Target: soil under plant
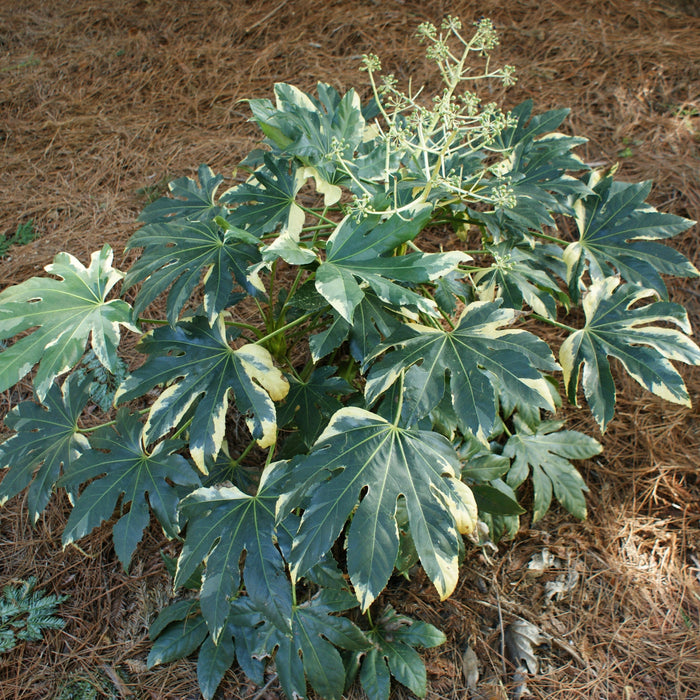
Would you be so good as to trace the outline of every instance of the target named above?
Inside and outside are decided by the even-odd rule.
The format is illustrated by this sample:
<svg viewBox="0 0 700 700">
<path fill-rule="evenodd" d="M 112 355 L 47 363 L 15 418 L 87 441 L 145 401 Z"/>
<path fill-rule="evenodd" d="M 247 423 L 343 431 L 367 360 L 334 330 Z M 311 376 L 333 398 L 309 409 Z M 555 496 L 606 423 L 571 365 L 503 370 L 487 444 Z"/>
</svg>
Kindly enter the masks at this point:
<svg viewBox="0 0 700 700">
<path fill-rule="evenodd" d="M 386 71 L 417 85 L 433 80 L 422 49 L 413 38 L 417 24 L 453 13 L 466 23 L 490 16 L 499 32 L 498 64 L 514 64 L 519 83 L 494 99 L 510 107 L 531 96 L 538 110 L 571 107 L 564 131 L 590 139 L 577 152 L 591 166 L 619 165 L 618 180 L 655 180 L 650 202 L 661 211 L 700 220 L 700 19 L 690 3 L 655 0 L 556 2 L 525 0 L 502 1 L 310 0 L 174 3 L 163 0 L 78 0 L 60 3 L 0 1 L 0 234 L 11 236 L 22 222 L 32 220 L 36 237 L 0 260 L 1 288 L 39 274 L 57 252 L 67 250 L 87 264 L 90 253 L 110 243 L 122 270 L 133 260 L 122 252 L 140 211 L 176 177 L 193 174 L 200 162 L 227 176 L 259 138 L 243 98 L 269 97 L 274 82 L 289 82 L 310 91 L 319 80 L 344 90 L 369 86 L 358 69 L 362 53 L 379 53 Z M 526 519 L 515 540 L 467 559 L 455 594 L 443 603 L 423 574 L 393 580 L 383 599 L 400 613 L 418 617 L 446 631 L 448 643 L 426 652 L 429 698 L 493 698 L 524 697 L 569 700 L 692 700 L 700 697 L 700 372 L 679 365 L 694 405 L 689 409 L 662 402 L 619 373 L 616 415 L 602 438 L 588 412 L 573 413 L 569 428 L 597 435 L 604 447 L 602 455 L 580 466 L 589 488 L 587 521 L 580 523 L 557 507 L 532 527 Z M 71 595 L 57 610 L 66 626 L 0 656 L 0 698 L 197 698 L 196 663 L 188 660 L 147 670 L 148 625 L 172 594 L 161 556 L 163 535 L 155 525 L 147 531 L 129 575 L 121 571 L 107 526 L 62 552 L 59 539 L 69 513 L 68 501 L 54 500 L 32 529 L 24 500 L 19 496 L 0 508 L 0 586 L 35 576 L 43 592 Z M 534 624 L 549 640 L 534 650 L 540 666 L 522 688 L 500 642 L 505 628 L 524 621 Z M 283 697 L 272 675 L 262 695 L 234 666 L 216 694 L 221 698 Z M 670 297 L 685 307 L 696 330 L 700 316 L 700 286 L 695 278 L 669 280 Z M 697 266 L 700 262 L 697 226 L 671 241 Z M 0 395 L 0 416 L 32 392 L 28 381 Z M 468 686 L 476 667 L 480 678 L 476 691 Z M 133 366 L 142 360 L 135 351 L 127 358 Z M 393 697 L 409 697 L 398 686 Z"/>
</svg>

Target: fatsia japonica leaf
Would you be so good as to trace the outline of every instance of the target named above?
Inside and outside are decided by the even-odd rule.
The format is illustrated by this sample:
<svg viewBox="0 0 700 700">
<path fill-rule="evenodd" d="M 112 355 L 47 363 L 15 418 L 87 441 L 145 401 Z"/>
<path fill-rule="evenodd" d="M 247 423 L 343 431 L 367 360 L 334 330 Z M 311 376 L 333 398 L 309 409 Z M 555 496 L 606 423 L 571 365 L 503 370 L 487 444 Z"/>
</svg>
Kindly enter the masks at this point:
<svg viewBox="0 0 700 700">
<path fill-rule="evenodd" d="M 185 498 L 181 504 L 181 512 L 188 522 L 186 538 L 178 563 L 174 586 L 182 585 L 205 559 L 206 565 L 200 597 L 201 608 L 214 642 L 218 641 L 228 617 L 230 600 L 237 596 L 241 582 L 241 558 L 245 551 L 245 563 L 242 576 L 246 591 L 255 607 L 268 619 L 281 629 L 289 628 L 292 611 L 292 594 L 284 560 L 276 544 L 275 508 L 278 496 L 281 470 L 272 465 L 264 472 L 256 495 L 251 496 L 234 487 L 222 486 L 198 489 Z"/>
<path fill-rule="evenodd" d="M 97 358 L 106 369 L 116 372 L 118 363 L 117 349 L 120 338 L 120 325 L 136 330 L 131 324 L 131 307 L 124 301 L 117 299 L 106 301 L 107 295 L 124 274 L 112 267 L 113 252 L 107 244 L 100 251 L 92 254 L 90 265 L 86 269 L 74 256 L 60 252 L 44 270 L 58 278 L 35 277 L 6 289 L 0 294 L 0 340 L 11 338 L 20 332 L 35 328 L 29 335 L 21 338 L 0 353 L 0 391 L 4 391 L 15 384 L 39 363 L 34 381 L 35 391 L 40 401 L 45 398 L 55 378 L 74 367 L 81 360 L 89 339 Z"/>
<path fill-rule="evenodd" d="M 557 281 L 546 267 L 545 258 L 561 258 L 561 251 L 558 247 L 538 245 L 533 249 L 502 243 L 485 249 L 493 257 L 493 261 L 489 267 L 474 274 L 473 279 L 477 286 L 477 292 L 482 300 L 489 300 L 495 296 L 502 299 L 505 307 L 520 310 L 525 302 L 537 314 L 556 320 L 557 303 L 566 301 L 566 296 L 560 292 Z"/>
<path fill-rule="evenodd" d="M 144 364 L 127 378 L 118 391 L 115 400 L 125 402 L 145 394 L 159 384 L 169 384 L 151 407 L 145 430 L 146 441 L 153 441 L 177 426 L 190 410 L 194 410 L 189 432 L 189 448 L 195 463 L 204 472 L 219 452 L 224 438 L 226 414 L 231 393 L 239 410 L 246 415 L 246 421 L 253 437 L 263 447 L 269 447 L 276 440 L 276 415 L 273 401 L 282 400 L 290 387 L 283 375 L 274 365 L 269 352 L 259 345 L 248 344 L 236 349 L 229 346 L 223 316 L 219 316 L 213 327 L 202 317 L 180 322 L 174 327 L 160 327 L 150 332 L 141 339 L 138 349 L 149 356 Z"/>
<path fill-rule="evenodd" d="M 275 159 L 271 154 L 264 154 L 264 167 L 256 171 L 252 179 L 229 190 L 220 198 L 221 203 L 235 206 L 225 218 L 233 226 L 244 229 L 258 237 L 281 228 L 297 235 L 304 224 L 304 211 L 295 203 L 295 197 L 304 179 L 297 177 L 297 166 L 286 160 Z"/>
<path fill-rule="evenodd" d="M 163 609 L 150 627 L 149 636 L 154 641 L 148 657 L 148 668 L 187 657 L 199 648 L 197 667 L 198 680 L 203 696 L 208 700 L 212 698 L 225 673 L 237 659 L 241 668 L 254 683 L 262 686 L 264 666 L 260 660 L 254 657 L 254 650 L 257 643 L 256 627 L 262 621 L 259 613 L 253 609 L 246 597 L 231 601 L 225 629 L 217 642 L 213 640 L 196 599 L 180 600 Z"/>
<path fill-rule="evenodd" d="M 349 335 L 350 345 L 350 351 L 354 359 L 358 362 L 362 362 L 372 353 L 380 343 L 401 327 L 401 321 L 390 312 L 388 306 L 375 294 L 370 291 L 365 290 L 363 299 L 355 309 L 353 320 Z"/>
<path fill-rule="evenodd" d="M 401 495 L 405 498 L 410 532 L 424 568 L 443 599 L 451 593 L 457 581 L 460 534 L 470 532 L 476 524 L 476 510 L 471 492 L 458 478 L 460 464 L 454 449 L 446 439 L 436 433 L 403 429 L 366 410 L 347 406 L 336 413 L 308 456 L 295 465 L 294 476 L 299 487 L 281 498 L 279 509 L 282 514 L 304 502 L 305 509 L 291 552 L 293 578 L 305 574 L 331 547 L 354 510 L 347 541 L 347 568 L 361 606 L 364 611 L 385 587 L 393 570 L 399 546 L 396 503 Z"/>
<path fill-rule="evenodd" d="M 322 83 L 317 84 L 318 99 L 291 85 L 279 83 L 275 85 L 276 105 L 266 99 L 249 101 L 254 118 L 272 144 L 286 154 L 294 155 L 306 165 L 318 168 L 322 177 L 328 181 L 338 179 L 332 157 L 338 148 L 346 159 L 352 159 L 353 153 L 362 140 L 365 124 L 359 97 L 352 88 L 342 98 L 332 86 Z"/>
<path fill-rule="evenodd" d="M 536 137 L 553 131 L 560 126 L 571 110 L 567 108 L 552 110 L 533 116 L 532 111 L 534 103 L 531 98 L 518 105 L 510 112 L 511 124 L 503 129 L 501 133 L 494 137 L 494 145 L 501 151 L 511 148 L 524 141 L 532 140 Z"/>
<path fill-rule="evenodd" d="M 208 630 L 205 622 L 199 611 L 198 601 L 194 599 L 184 599 L 176 602 L 161 610 L 149 629 L 149 636 L 154 642 L 149 653 L 147 662 L 149 668 L 185 657 L 194 652 L 202 643 L 207 636 Z"/>
<path fill-rule="evenodd" d="M 495 377 L 500 387 L 516 396 L 520 401 L 554 411 L 554 406 L 550 390 L 540 370 L 555 370 L 557 366 L 548 345 L 529 332 L 503 328 L 514 321 L 515 311 L 501 307 L 501 301 L 492 302 L 474 302 L 466 307 L 457 327 L 451 330 L 417 325 L 406 326 L 403 332 L 391 338 L 375 352 L 375 357 L 389 349 L 385 356 L 372 364 L 366 387 L 366 399 L 371 406 L 405 371 L 404 386 L 403 422 L 408 425 L 415 424 L 435 409 L 448 389 L 461 432 L 469 431 L 484 438 L 490 434 L 496 419 Z"/>
<path fill-rule="evenodd" d="M 617 358 L 629 374 L 646 389 L 666 400 L 683 405 L 690 405 L 690 399 L 682 378 L 669 360 L 695 365 L 700 365 L 700 348 L 686 336 L 691 330 L 686 311 L 678 304 L 659 300 L 639 307 L 638 302 L 657 295 L 654 291 L 631 284 L 621 284 L 618 278 L 607 278 L 592 286 L 582 302 L 587 322 L 583 328 L 571 334 L 561 346 L 560 360 L 570 402 L 576 403 L 580 372 L 583 364 L 582 384 L 585 397 L 598 424 L 603 431 L 613 417 L 616 392 L 609 361 L 610 356 Z"/>
<path fill-rule="evenodd" d="M 0 467 L 8 469 L 0 485 L 0 506 L 28 486 L 28 507 L 31 519 L 35 522 L 47 504 L 62 468 L 69 469 L 75 460 L 90 447 L 87 439 L 79 431 L 78 420 L 89 398 L 90 380 L 71 375 L 65 381 L 61 389 L 56 383 L 51 386 L 42 404 L 26 401 L 14 407 L 5 419 L 5 425 L 17 432 L 0 445 Z"/>
<path fill-rule="evenodd" d="M 111 517 L 121 496 L 122 514 L 112 529 L 115 550 L 123 566 L 127 569 L 134 551 L 150 519 L 149 504 L 168 537 L 175 537 L 179 530 L 177 511 L 180 495 L 177 486 L 194 489 L 200 485 L 198 476 L 187 460 L 175 452 L 183 448 L 183 442 L 176 440 L 164 440 L 148 451 L 143 441 L 142 424 L 137 415 L 129 414 L 127 409 L 119 409 L 115 426 L 104 426 L 93 433 L 90 438 L 91 450 L 84 452 L 65 472 L 59 483 L 70 491 L 77 492 L 79 485 L 91 481 L 77 499 L 64 530 L 62 539 L 64 546 L 74 542 Z"/>
<path fill-rule="evenodd" d="M 574 459 L 588 459 L 602 452 L 602 446 L 593 438 L 578 431 L 562 430 L 564 423 L 560 421 L 545 421 L 534 431 L 521 421 L 516 421 L 517 432 L 509 438 L 503 449 L 503 455 L 513 460 L 505 482 L 515 490 L 531 474 L 533 489 L 533 523 L 542 518 L 550 507 L 552 495 L 575 517 L 583 520 L 586 516 L 586 503 L 584 494 L 588 489 L 582 477 L 569 460 Z"/>
<path fill-rule="evenodd" d="M 259 630 L 263 639 L 262 646 L 269 654 L 275 650 L 275 663 L 283 690 L 289 698 L 305 698 L 307 694 L 307 680 L 319 696 L 327 700 L 341 700 L 345 682 L 345 670 L 342 659 L 336 647 L 353 651 L 365 651 L 370 645 L 363 632 L 348 619 L 332 614 L 352 608 L 357 604 L 353 596 L 346 591 L 322 589 L 307 602 L 293 606 L 290 630 L 281 629 L 268 622 Z"/>
<path fill-rule="evenodd" d="M 347 216 L 336 228 L 327 241 L 326 260 L 317 268 L 315 282 L 317 290 L 348 323 L 352 323 L 355 309 L 364 298 L 365 293 L 357 280 L 366 283 L 381 300 L 398 308 L 411 307 L 432 315 L 437 315 L 434 302 L 404 285 L 430 282 L 456 269 L 459 263 L 471 259 L 459 251 L 444 253 L 413 253 L 395 256 L 391 254 L 401 245 L 415 238 L 428 221 L 432 212 L 432 204 L 417 204 L 411 209 L 395 214 L 382 222 L 378 215 L 366 216 L 359 224 L 353 216 Z"/>
<path fill-rule="evenodd" d="M 383 613 L 371 630 L 366 633 L 373 646 L 364 656 L 360 673 L 360 681 L 370 700 L 388 700 L 390 692 L 390 680 L 391 676 L 411 690 L 414 695 L 421 698 L 427 694 L 427 677 L 425 665 L 415 648 L 431 648 L 446 642 L 446 636 L 436 628 L 428 623 L 397 614 L 390 605 Z"/>
<path fill-rule="evenodd" d="M 566 170 L 579 170 L 588 168 L 579 157 L 572 153 L 571 149 L 585 142 L 585 139 L 553 133 L 534 141 L 526 140 L 517 144 L 510 155 L 496 170 L 497 176 L 490 181 L 486 189 L 495 194 L 504 184 L 513 196 L 513 202 L 498 207 L 495 214 L 488 213 L 483 217 L 509 222 L 516 229 L 526 235 L 529 229 L 541 231 L 543 226 L 556 226 L 552 213 L 573 213 L 566 198 L 571 195 L 578 197 L 589 195 L 592 191 L 584 182 L 566 174 Z"/>
<path fill-rule="evenodd" d="M 247 286 L 247 267 L 261 258 L 256 248 L 248 243 L 246 237 L 237 235 L 237 230 L 231 227 L 226 232 L 215 222 L 179 220 L 172 222 L 150 224 L 137 231 L 128 242 L 127 249 L 143 248 L 141 255 L 128 272 L 124 283 L 127 288 L 142 283 L 134 304 L 134 313 L 138 315 L 154 300 L 169 289 L 166 310 L 167 318 L 172 326 L 176 323 L 179 314 L 201 282 L 204 271 L 204 309 L 211 324 L 222 310 L 228 306 L 233 286 L 233 278 L 242 286 Z"/>
<path fill-rule="evenodd" d="M 285 401 L 278 410 L 278 422 L 282 428 L 293 422 L 300 432 L 305 443 L 309 448 L 319 436 L 328 420 L 342 405 L 338 397 L 353 392 L 352 388 L 345 379 L 336 375 L 337 368 L 333 366 L 321 366 L 314 370 L 308 380 L 302 381 L 290 377 L 290 389 Z"/>
<path fill-rule="evenodd" d="M 578 302 L 586 263 L 593 283 L 599 282 L 607 276 L 619 273 L 625 281 L 654 289 L 661 298 L 667 298 L 667 290 L 661 274 L 695 278 L 699 273 L 686 257 L 677 251 L 655 241 L 670 238 L 696 223 L 678 216 L 659 212 L 644 201 L 652 188 L 649 181 L 636 184 L 613 181 L 612 175 L 607 175 L 593 185 L 594 194 L 578 201 L 575 206 L 580 239 L 569 245 L 565 251 L 564 258 L 567 264 L 567 275 L 570 292 L 574 300 Z M 592 184 L 598 175 L 593 173 Z"/>
<path fill-rule="evenodd" d="M 215 203 L 215 197 L 217 190 L 224 178 L 220 175 L 214 175 L 213 171 L 206 165 L 200 165 L 198 171 L 199 185 L 191 178 L 183 177 L 170 182 L 168 186 L 173 197 L 162 197 L 146 206 L 137 219 L 148 224 L 172 221 L 178 219 L 186 219 L 192 221 L 210 221 L 216 216 L 224 213 L 225 209 Z"/>
</svg>

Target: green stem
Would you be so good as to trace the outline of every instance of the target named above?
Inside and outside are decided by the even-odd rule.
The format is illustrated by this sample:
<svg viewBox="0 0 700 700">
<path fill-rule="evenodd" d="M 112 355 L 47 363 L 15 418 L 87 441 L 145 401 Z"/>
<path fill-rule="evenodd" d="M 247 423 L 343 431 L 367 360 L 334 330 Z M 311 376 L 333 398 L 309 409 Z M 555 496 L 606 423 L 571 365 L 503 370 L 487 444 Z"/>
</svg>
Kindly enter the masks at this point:
<svg viewBox="0 0 700 700">
<path fill-rule="evenodd" d="M 233 460 L 232 468 L 238 467 L 241 463 L 247 456 L 256 444 L 255 439 L 248 444 L 239 457 L 235 460 Z"/>
<path fill-rule="evenodd" d="M 255 342 L 254 344 L 263 344 L 272 338 L 280 334 L 305 322 L 314 315 L 315 312 L 310 312 L 298 318 L 267 334 Z"/>
<path fill-rule="evenodd" d="M 167 320 L 157 319 L 151 319 L 140 317 L 137 319 L 137 323 L 142 324 L 146 323 L 150 324 L 159 325 L 169 325 L 169 322 Z"/>
<path fill-rule="evenodd" d="M 191 418 L 183 424 L 173 435 L 170 439 L 176 440 L 174 439 L 176 439 L 191 425 L 193 418 Z"/>
<path fill-rule="evenodd" d="M 337 223 L 327 217 L 326 214 L 328 207 L 324 208 L 323 214 L 318 212 L 318 211 L 302 205 L 298 203 L 297 204 L 304 212 L 309 214 L 317 218 L 318 220 L 323 221 L 330 226 L 334 228 L 338 225 Z"/>
<path fill-rule="evenodd" d="M 565 241 L 559 238 L 542 233 L 534 231 L 529 231 L 529 233 L 537 237 L 554 243 L 559 245 L 568 246 L 570 242 Z"/>
<path fill-rule="evenodd" d="M 530 313 L 531 317 L 537 320 L 565 330 L 571 333 L 578 332 L 578 329 L 572 327 L 553 320 L 535 313 Z"/>
<path fill-rule="evenodd" d="M 104 427 L 115 425 L 117 422 L 116 418 L 115 420 L 111 420 L 104 423 L 98 424 L 100 425 L 85 428 L 81 428 L 77 425 L 76 427 L 79 433 L 86 433 L 93 432 Z M 149 408 L 141 409 L 136 412 L 140 415 L 144 415 L 150 411 L 150 406 Z"/>
</svg>

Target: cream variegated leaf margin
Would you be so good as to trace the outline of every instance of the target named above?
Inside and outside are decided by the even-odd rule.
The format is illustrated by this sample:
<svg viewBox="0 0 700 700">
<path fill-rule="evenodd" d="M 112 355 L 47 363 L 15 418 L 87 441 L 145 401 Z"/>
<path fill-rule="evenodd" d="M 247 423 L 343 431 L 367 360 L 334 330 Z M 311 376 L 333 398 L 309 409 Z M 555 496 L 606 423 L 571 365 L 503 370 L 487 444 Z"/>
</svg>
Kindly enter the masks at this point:
<svg viewBox="0 0 700 700">
<path fill-rule="evenodd" d="M 0 340 L 10 339 L 19 333 L 34 328 L 31 332 L 0 353 L 0 391 L 4 391 L 15 384 L 39 363 L 34 383 L 36 392 L 41 401 L 45 398 L 55 378 L 75 367 L 83 355 L 89 340 L 98 360 L 107 370 L 116 371 L 121 325 L 138 332 L 131 322 L 131 307 L 125 301 L 117 299 L 107 301 L 108 294 L 124 274 L 112 267 L 113 251 L 107 244 L 100 251 L 94 252 L 87 268 L 69 253 L 59 253 L 45 269 L 52 277 L 35 277 L 6 289 L 0 295 Z"/>
<path fill-rule="evenodd" d="M 280 371 L 276 368 L 268 351 L 259 345 L 245 345 L 237 349 L 232 348 L 227 339 L 223 313 L 211 327 L 203 316 L 177 323 L 174 328 L 162 327 L 148 333 L 141 341 L 139 349 L 150 357 L 121 385 L 114 402 L 127 401 L 143 395 L 160 385 L 168 386 L 152 405 L 144 431 L 146 442 L 154 441 L 180 425 L 190 415 L 189 440 L 191 456 L 204 473 L 220 451 L 224 439 L 227 410 L 231 399 L 243 415 L 254 439 L 265 449 L 276 441 L 277 425 L 274 401 L 283 400 L 290 387 Z"/>
<path fill-rule="evenodd" d="M 295 467 L 294 475 L 298 488 L 280 499 L 280 516 L 298 506 L 298 500 L 311 495 L 291 550 L 292 574 L 296 579 L 313 567 L 330 548 L 352 512 L 352 520 L 347 537 L 347 562 L 349 575 L 362 609 L 366 610 L 384 588 L 394 568 L 399 546 L 397 503 L 400 496 L 405 499 L 410 533 L 423 566 L 443 599 L 450 595 L 457 583 L 460 533 L 472 532 L 477 522 L 476 504 L 470 489 L 458 479 L 461 466 L 454 449 L 447 439 L 437 433 L 403 429 L 364 409 L 348 406 L 336 412 L 308 456 Z"/>
<path fill-rule="evenodd" d="M 692 332 L 686 312 L 679 304 L 658 300 L 640 307 L 636 304 L 643 300 L 656 297 L 658 292 L 631 284 L 620 284 L 619 278 L 609 277 L 593 285 L 583 300 L 586 322 L 585 326 L 568 337 L 561 346 L 560 360 L 570 401 L 576 403 L 581 365 L 583 369 L 581 382 L 585 397 L 598 424 L 604 431 L 613 416 L 616 392 L 608 357 L 616 357 L 635 380 L 649 391 L 666 400 L 683 405 L 690 406 L 690 397 L 681 376 L 670 362 L 677 361 L 693 365 L 700 365 L 700 348 L 686 336 Z"/>
</svg>

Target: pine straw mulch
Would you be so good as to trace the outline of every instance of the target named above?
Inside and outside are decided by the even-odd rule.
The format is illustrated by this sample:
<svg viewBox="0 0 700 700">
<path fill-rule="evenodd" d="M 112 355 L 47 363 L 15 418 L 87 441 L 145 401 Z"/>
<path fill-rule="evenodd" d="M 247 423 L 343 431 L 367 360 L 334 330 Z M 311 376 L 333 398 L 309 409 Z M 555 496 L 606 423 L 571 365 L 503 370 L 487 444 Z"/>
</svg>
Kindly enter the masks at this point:
<svg viewBox="0 0 700 700">
<path fill-rule="evenodd" d="M 205 162 L 227 175 L 257 140 L 242 98 L 269 96 L 275 80 L 293 82 L 306 90 L 323 80 L 343 89 L 366 84 L 357 68 L 360 54 L 374 51 L 401 80 L 435 83 L 413 35 L 418 22 L 456 13 L 467 23 L 484 15 L 494 19 L 503 37 L 498 59 L 517 66 L 519 81 L 504 97 L 507 106 L 532 95 L 538 108 L 572 107 L 566 129 L 591 140 L 579 151 L 589 164 L 610 165 L 619 160 L 622 179 L 655 179 L 652 201 L 658 208 L 695 219 L 700 218 L 700 20 L 696 2 L 680 0 L 599 0 L 361 1 L 297 0 L 169 2 L 165 0 L 65 0 L 57 3 L 0 1 L 0 233 L 8 235 L 30 218 L 41 236 L 0 262 L 3 286 L 40 273 L 56 252 L 68 250 L 83 260 L 107 241 L 115 249 L 118 265 L 129 264 L 122 251 L 147 194 Z M 499 644 L 501 628 L 519 618 L 531 621 L 552 637 L 550 644 L 539 648 L 540 672 L 526 684 L 534 698 L 622 700 L 700 699 L 700 485 L 698 481 L 700 378 L 697 371 L 684 371 L 695 406 L 691 409 L 664 404 L 621 376 L 617 414 L 604 439 L 605 453 L 582 468 L 589 487 L 589 520 L 580 524 L 557 510 L 531 528 L 526 520 L 517 538 L 494 553 L 470 553 L 456 594 L 442 604 L 422 576 L 396 583 L 384 598 L 399 609 L 437 624 L 449 634 L 448 644 L 428 653 L 429 698 L 470 698 L 462 670 L 463 652 L 469 644 L 478 656 L 481 674 L 478 698 L 504 698 L 512 675 Z M 0 510 L 0 585 L 36 574 L 43 589 L 73 596 L 61 608 L 66 628 L 0 657 L 0 698 L 59 698 L 62 689 L 81 679 L 98 690 L 97 697 L 142 698 L 197 698 L 194 661 L 188 661 L 146 671 L 147 626 L 170 593 L 158 551 L 164 545 L 156 528 L 149 529 L 129 576 L 119 570 L 107 528 L 101 528 L 75 548 L 60 550 L 60 536 L 69 506 L 60 498 L 51 504 L 35 528 L 28 526 L 25 501 L 17 497 Z M 220 698 L 279 697 L 274 679 L 262 695 L 234 668 L 221 686 Z M 672 298 L 686 306 L 697 329 L 700 292 L 696 280 L 673 280 Z M 579 583 L 564 598 L 546 603 L 545 583 L 575 569 Z M 697 227 L 673 242 L 698 265 Z M 547 547 L 556 565 L 535 576 L 527 564 Z M 587 411 L 569 411 L 573 427 L 596 433 Z M 3 412 L 29 388 L 22 386 L 0 399 Z"/>
</svg>

